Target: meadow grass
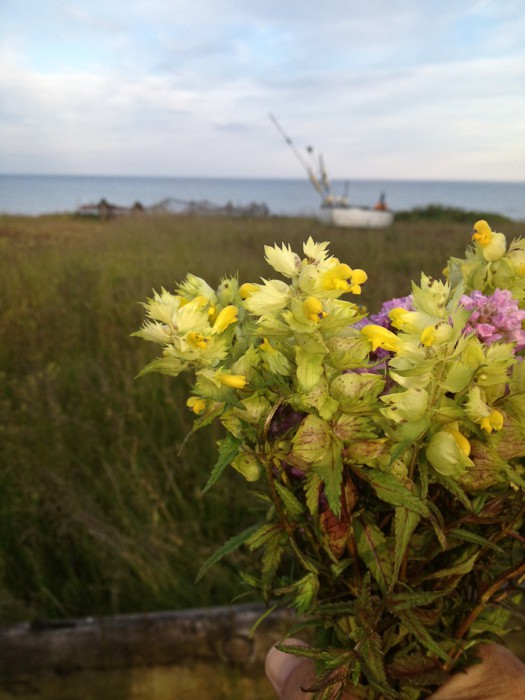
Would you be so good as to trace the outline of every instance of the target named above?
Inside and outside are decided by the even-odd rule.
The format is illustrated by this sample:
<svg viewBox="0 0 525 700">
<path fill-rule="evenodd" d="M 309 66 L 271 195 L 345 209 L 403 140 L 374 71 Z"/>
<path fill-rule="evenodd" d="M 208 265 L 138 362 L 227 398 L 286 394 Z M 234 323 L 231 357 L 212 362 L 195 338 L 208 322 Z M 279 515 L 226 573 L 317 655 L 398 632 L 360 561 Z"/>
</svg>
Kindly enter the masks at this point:
<svg viewBox="0 0 525 700">
<path fill-rule="evenodd" d="M 438 277 L 449 255 L 462 255 L 469 240 L 469 226 L 452 222 L 400 221 L 387 231 L 347 231 L 323 227 L 311 219 L 237 219 L 170 216 L 121 218 L 107 221 L 61 216 L 31 218 L 0 216 L 0 459 L 0 622 L 37 618 L 108 614 L 226 604 L 242 591 L 232 558 L 195 585 L 196 570 L 215 548 L 252 521 L 250 492 L 237 474 L 229 474 L 205 497 L 201 491 L 214 460 L 218 428 L 210 427 L 189 439 L 181 453 L 180 446 L 192 423 L 185 405 L 188 380 L 149 375 L 137 381 L 136 373 L 156 355 L 156 347 L 130 336 L 144 318 L 140 301 L 163 286 L 170 290 L 191 271 L 215 286 L 223 275 L 239 273 L 241 281 L 254 281 L 271 273 L 263 258 L 263 244 L 286 242 L 298 251 L 308 236 L 331 241 L 330 252 L 352 266 L 364 268 L 370 274 L 360 301 L 374 312 L 385 299 L 410 293 L 410 279 L 418 280 L 421 270 Z M 517 223 L 504 228 L 509 240 L 521 234 Z"/>
</svg>

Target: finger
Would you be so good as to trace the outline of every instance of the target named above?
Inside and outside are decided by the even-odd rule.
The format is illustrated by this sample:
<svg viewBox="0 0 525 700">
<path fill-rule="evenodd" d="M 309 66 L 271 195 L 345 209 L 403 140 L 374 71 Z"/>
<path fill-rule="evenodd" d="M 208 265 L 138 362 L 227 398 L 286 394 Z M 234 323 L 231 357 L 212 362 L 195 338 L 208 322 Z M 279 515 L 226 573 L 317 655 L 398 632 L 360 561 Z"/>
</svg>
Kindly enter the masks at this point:
<svg viewBox="0 0 525 700">
<path fill-rule="evenodd" d="M 464 671 L 455 674 L 436 693 L 432 695 L 430 700 L 516 700 L 525 696 L 525 665 L 511 652 L 503 646 L 496 644 L 481 645 L 477 653 L 482 662 L 471 666 Z"/>
<path fill-rule="evenodd" d="M 312 694 L 304 692 L 301 688 L 309 688 L 315 680 L 315 668 L 311 660 L 280 651 L 274 647 L 267 653 L 265 668 L 267 676 L 280 700 L 301 700 L 312 697 Z M 291 638 L 284 643 L 299 646 L 307 646 L 303 641 Z"/>
<path fill-rule="evenodd" d="M 269 652 L 266 658 L 266 674 L 280 700 L 306 700 L 312 698 L 313 694 L 303 689 L 312 687 L 316 679 L 315 668 L 313 660 L 300 657 L 280 651 L 274 647 Z M 300 640 L 290 638 L 283 643 L 298 646 L 309 646 Z M 358 700 L 354 695 L 345 692 L 341 700 Z"/>
</svg>

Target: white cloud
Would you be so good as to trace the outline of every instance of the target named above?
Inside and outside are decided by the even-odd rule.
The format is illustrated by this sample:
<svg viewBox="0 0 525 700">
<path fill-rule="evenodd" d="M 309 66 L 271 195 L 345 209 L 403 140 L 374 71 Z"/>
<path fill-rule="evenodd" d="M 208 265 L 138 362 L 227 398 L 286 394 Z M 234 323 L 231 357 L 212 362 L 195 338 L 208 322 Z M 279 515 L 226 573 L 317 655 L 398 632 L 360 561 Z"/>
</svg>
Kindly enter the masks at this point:
<svg viewBox="0 0 525 700">
<path fill-rule="evenodd" d="M 275 111 L 300 147 L 312 143 L 324 152 L 333 177 L 449 177 L 481 178 L 489 171 L 492 179 L 524 179 L 525 52 L 522 43 L 525 21 L 519 0 L 446 0 L 439 4 L 402 0 L 394 6 L 387 0 L 332 1 L 329 7 L 300 0 L 258 0 L 248 3 L 237 0 L 129 0 L 124 11 L 111 3 L 58 0 L 46 3 L 5 0 L 5 21 L 0 29 L 0 146 L 3 171 L 132 172 L 139 174 L 301 176 L 300 168 L 267 120 L 267 111 Z M 31 23 L 23 13 L 32 5 L 34 12 Z"/>
</svg>

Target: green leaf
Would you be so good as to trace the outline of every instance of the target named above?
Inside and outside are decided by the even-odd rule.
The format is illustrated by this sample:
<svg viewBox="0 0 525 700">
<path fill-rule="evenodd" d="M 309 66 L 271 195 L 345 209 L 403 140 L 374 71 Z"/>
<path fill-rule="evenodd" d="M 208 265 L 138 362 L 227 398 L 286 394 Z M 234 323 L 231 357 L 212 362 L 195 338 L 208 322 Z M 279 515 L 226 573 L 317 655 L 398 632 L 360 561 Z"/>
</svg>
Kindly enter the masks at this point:
<svg viewBox="0 0 525 700">
<path fill-rule="evenodd" d="M 354 521 L 354 528 L 357 548 L 359 556 L 365 564 L 368 570 L 379 586 L 382 592 L 386 592 L 392 579 L 393 571 L 393 566 L 385 535 L 376 525 L 356 518 Z"/>
<path fill-rule="evenodd" d="M 334 437 L 330 443 L 323 459 L 313 466 L 313 469 L 323 481 L 325 494 L 331 511 L 338 517 L 341 515 L 341 489 L 343 469 L 342 452 L 342 446 L 339 440 Z"/>
<path fill-rule="evenodd" d="M 422 579 L 424 580 L 429 580 L 450 577 L 461 576 L 472 571 L 472 570 L 480 552 L 478 550 L 470 556 L 465 556 L 464 552 L 454 565 L 445 569 L 436 571 Z"/>
<path fill-rule="evenodd" d="M 447 532 L 448 539 L 454 538 L 458 539 L 487 547 L 500 553 L 504 553 L 503 549 L 489 540 L 471 531 L 459 528 L 455 528 Z"/>
<path fill-rule="evenodd" d="M 287 513 L 291 518 L 295 518 L 303 514 L 304 510 L 303 506 L 293 493 L 293 492 L 277 481 L 274 481 L 275 485 Z"/>
<path fill-rule="evenodd" d="M 429 591 L 404 592 L 392 595 L 388 598 L 387 607 L 389 610 L 395 613 L 428 605 L 445 596 L 450 594 L 452 590 Z"/>
<path fill-rule="evenodd" d="M 316 515 L 318 511 L 320 491 L 322 484 L 320 476 L 313 471 L 309 471 L 306 475 L 304 487 L 307 507 L 311 515 Z"/>
<path fill-rule="evenodd" d="M 261 527 L 260 524 L 256 524 L 247 528 L 240 533 L 232 537 L 209 557 L 199 570 L 196 577 L 197 582 L 201 579 L 208 570 L 225 556 L 239 548 L 242 544 L 248 540 L 252 534 L 256 532 Z"/>
<path fill-rule="evenodd" d="M 395 508 L 394 524 L 395 544 L 394 563 L 394 567 L 392 579 L 392 585 L 394 585 L 399 575 L 400 569 L 412 536 L 420 520 L 420 515 L 402 506 Z"/>
<path fill-rule="evenodd" d="M 179 449 L 179 454 L 181 454 L 190 437 L 196 432 L 214 421 L 218 417 L 220 416 L 224 409 L 224 403 L 220 402 L 214 402 L 210 409 L 206 411 L 203 415 L 199 416 L 194 420 L 192 428 L 185 437 Z"/>
<path fill-rule="evenodd" d="M 390 504 L 403 507 L 423 517 L 429 517 L 430 512 L 425 502 L 421 500 L 417 494 L 409 490 L 406 485 L 391 474 L 377 470 L 369 471 L 363 471 L 365 477 L 372 487 L 380 499 Z"/>
<path fill-rule="evenodd" d="M 388 665 L 389 675 L 394 678 L 408 683 L 412 686 L 420 687 L 431 686 L 441 686 L 449 677 L 446 671 L 441 668 L 437 660 L 422 653 L 415 653 L 395 658 L 393 662 Z M 413 697 L 421 697 L 418 691 Z"/>
<path fill-rule="evenodd" d="M 324 354 L 312 354 L 300 347 L 296 347 L 297 379 L 300 387 L 303 392 L 308 393 L 313 389 L 320 379 L 323 373 L 323 368 Z"/>
<path fill-rule="evenodd" d="M 434 470 L 432 476 L 433 481 L 440 483 L 445 488 L 456 498 L 462 503 L 469 512 L 473 511 L 472 503 L 465 492 L 455 479 L 441 474 Z"/>
<path fill-rule="evenodd" d="M 218 441 L 219 453 L 219 457 L 203 490 L 203 492 L 207 492 L 215 483 L 227 466 L 229 466 L 239 451 L 242 441 L 229 434 L 223 439 Z"/>
<path fill-rule="evenodd" d="M 307 574 L 295 584 L 296 594 L 293 604 L 299 614 L 305 614 L 311 610 L 316 601 L 319 588 L 319 580 L 316 573 L 311 572 Z"/>
<path fill-rule="evenodd" d="M 330 427 L 328 423 L 314 415 L 310 414 L 302 422 L 292 440 L 293 446 L 292 454 L 303 460 L 308 464 L 314 464 L 323 458 L 330 442 L 331 434 Z"/>
<path fill-rule="evenodd" d="M 261 571 L 263 586 L 263 594 L 266 598 L 271 583 L 279 566 L 284 550 L 283 532 L 278 532 L 266 542 L 265 549 L 262 559 Z"/>
<path fill-rule="evenodd" d="M 442 391 L 456 393 L 461 391 L 469 385 L 475 372 L 475 368 L 465 365 L 460 362 L 455 362 L 451 364 L 445 379 L 441 384 Z"/>
<path fill-rule="evenodd" d="M 441 647 L 437 641 L 433 638 L 425 627 L 421 625 L 420 621 L 409 612 L 406 611 L 399 614 L 399 617 L 404 628 L 412 635 L 428 650 L 446 662 L 450 662 L 451 660 L 449 656 Z"/>
<path fill-rule="evenodd" d="M 273 538 L 280 530 L 279 524 L 273 523 L 269 524 L 265 523 L 246 539 L 245 543 L 252 552 L 264 545 L 268 540 Z"/>
<path fill-rule="evenodd" d="M 370 585 L 370 574 L 367 574 L 362 581 L 357 600 L 356 628 L 353 634 L 356 643 L 354 649 L 359 658 L 368 681 L 374 688 L 384 693 L 388 697 L 396 697 L 397 695 L 389 685 L 385 670 L 381 637 L 376 628 L 376 621 L 378 617 L 377 607 L 371 594 Z"/>
</svg>

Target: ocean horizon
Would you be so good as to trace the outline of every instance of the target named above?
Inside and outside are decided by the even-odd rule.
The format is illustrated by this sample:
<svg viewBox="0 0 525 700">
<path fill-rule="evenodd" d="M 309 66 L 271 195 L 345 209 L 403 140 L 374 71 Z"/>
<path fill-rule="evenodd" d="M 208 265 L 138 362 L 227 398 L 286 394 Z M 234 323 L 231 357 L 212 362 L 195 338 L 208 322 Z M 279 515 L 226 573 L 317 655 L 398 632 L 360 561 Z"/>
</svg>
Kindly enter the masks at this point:
<svg viewBox="0 0 525 700">
<path fill-rule="evenodd" d="M 254 203 L 265 204 L 273 215 L 296 216 L 314 216 L 319 206 L 321 199 L 306 179 L 196 177 L 61 175 L 18 175 L 0 174 L 0 214 L 36 216 L 57 213 L 72 213 L 82 206 L 96 203 L 103 199 L 119 206 L 130 207 L 138 201 L 146 208 L 168 199 L 181 203 L 207 201 L 219 206 L 230 204 L 241 207 Z M 346 193 L 352 205 L 373 206 L 383 192 L 389 205 L 394 212 L 435 205 L 480 212 L 501 214 L 517 221 L 525 221 L 525 183 L 497 182 L 380 180 L 334 180 L 331 185 L 335 194 Z"/>
</svg>

